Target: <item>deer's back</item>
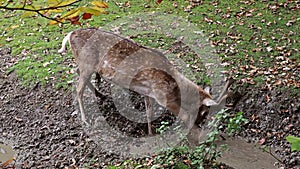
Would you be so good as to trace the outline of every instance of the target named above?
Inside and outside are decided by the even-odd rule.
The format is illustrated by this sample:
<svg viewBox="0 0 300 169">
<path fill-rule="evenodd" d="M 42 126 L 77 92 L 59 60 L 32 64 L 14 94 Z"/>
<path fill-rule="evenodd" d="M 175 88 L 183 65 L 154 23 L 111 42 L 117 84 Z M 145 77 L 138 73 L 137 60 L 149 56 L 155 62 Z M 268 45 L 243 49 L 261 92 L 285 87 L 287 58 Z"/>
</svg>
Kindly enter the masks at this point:
<svg viewBox="0 0 300 169">
<path fill-rule="evenodd" d="M 180 92 L 178 82 L 186 80 L 181 78 L 178 74 L 177 70 L 174 67 L 161 52 L 141 46 L 128 39 L 119 36 L 115 34 L 99 30 L 100 29 L 81 29 L 73 32 L 70 38 L 70 42 L 72 50 L 79 68 L 88 69 L 92 68 L 94 72 L 98 72 L 104 79 L 111 81 L 122 87 L 131 89 L 141 94 L 147 95 L 151 96 L 154 91 L 157 93 L 155 97 L 160 97 L 158 94 L 161 93 L 161 97 L 176 98 L 177 98 Z"/>
</svg>

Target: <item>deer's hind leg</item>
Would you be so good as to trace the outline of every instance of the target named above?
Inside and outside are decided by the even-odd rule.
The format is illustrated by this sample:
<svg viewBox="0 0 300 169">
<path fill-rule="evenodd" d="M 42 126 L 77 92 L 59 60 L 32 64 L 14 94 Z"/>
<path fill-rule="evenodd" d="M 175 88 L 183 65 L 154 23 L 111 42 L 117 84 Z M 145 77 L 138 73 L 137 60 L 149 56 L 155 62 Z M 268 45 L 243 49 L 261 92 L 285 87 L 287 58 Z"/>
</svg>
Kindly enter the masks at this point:
<svg viewBox="0 0 300 169">
<path fill-rule="evenodd" d="M 83 96 L 84 90 L 86 86 L 87 85 L 91 90 L 93 92 L 97 91 L 90 81 L 92 74 L 94 73 L 93 70 L 89 69 L 84 69 L 79 67 L 77 70 L 77 72 L 79 75 L 79 79 L 78 84 L 76 90 L 77 94 L 77 98 L 79 105 L 81 116 L 82 121 L 86 124 L 88 125 L 88 122 L 86 121 L 85 110 L 83 100 Z"/>
<path fill-rule="evenodd" d="M 95 96 L 102 98 L 106 97 L 105 96 L 99 92 L 91 82 L 90 79 L 91 79 L 90 77 L 86 84 L 91 91 L 95 94 Z M 101 78 L 101 77 L 97 72 L 96 74 L 96 78 Z M 78 67 L 77 72 L 80 77 L 80 71 Z"/>
</svg>

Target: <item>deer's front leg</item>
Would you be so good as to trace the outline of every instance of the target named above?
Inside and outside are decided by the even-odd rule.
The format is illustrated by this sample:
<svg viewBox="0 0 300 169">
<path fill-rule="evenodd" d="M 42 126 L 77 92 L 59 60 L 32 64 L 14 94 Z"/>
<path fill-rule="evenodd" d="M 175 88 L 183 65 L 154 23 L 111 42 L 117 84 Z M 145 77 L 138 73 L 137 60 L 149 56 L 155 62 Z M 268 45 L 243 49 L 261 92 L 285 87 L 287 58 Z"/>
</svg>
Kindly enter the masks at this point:
<svg viewBox="0 0 300 169">
<path fill-rule="evenodd" d="M 147 96 L 144 97 L 145 103 L 146 112 L 147 116 L 148 128 L 148 133 L 149 135 L 153 135 L 151 123 L 153 115 L 153 105 L 154 101 L 153 98 L 151 98 Z"/>
<path fill-rule="evenodd" d="M 226 108 L 226 100 L 228 97 L 228 93 L 229 87 L 233 84 L 234 80 L 230 78 L 231 79 L 228 79 L 220 95 L 217 100 L 218 105 L 217 103 L 216 107 L 217 106 L 219 110 L 217 112 L 224 108 Z"/>
</svg>

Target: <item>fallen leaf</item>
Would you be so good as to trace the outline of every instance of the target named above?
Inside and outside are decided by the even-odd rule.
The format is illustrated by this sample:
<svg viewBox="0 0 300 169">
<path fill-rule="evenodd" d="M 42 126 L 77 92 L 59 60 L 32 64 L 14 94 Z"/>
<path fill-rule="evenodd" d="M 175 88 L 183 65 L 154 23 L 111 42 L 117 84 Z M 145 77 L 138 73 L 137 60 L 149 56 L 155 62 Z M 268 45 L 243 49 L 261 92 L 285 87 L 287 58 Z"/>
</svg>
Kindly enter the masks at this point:
<svg viewBox="0 0 300 169">
<path fill-rule="evenodd" d="M 19 27 L 19 25 L 14 25 L 10 26 L 10 29 L 14 29 Z"/>
<path fill-rule="evenodd" d="M 192 162 L 189 160 L 183 160 L 184 163 L 188 165 L 192 165 Z"/>
<path fill-rule="evenodd" d="M 271 99 L 270 98 L 267 94 L 266 97 L 266 101 L 267 103 L 270 102 Z"/>
<path fill-rule="evenodd" d="M 130 1 L 127 1 L 125 4 L 126 7 L 130 7 Z"/>
<path fill-rule="evenodd" d="M 76 143 L 76 141 L 71 139 L 69 140 L 68 141 L 70 145 L 75 145 Z"/>
<path fill-rule="evenodd" d="M 4 168 L 15 160 L 14 159 L 13 157 L 12 159 L 10 159 L 6 161 L 0 165 L 1 168 Z"/>
<path fill-rule="evenodd" d="M 45 62 L 43 65 L 43 67 L 48 67 L 46 66 L 50 65 L 50 62 Z"/>
<path fill-rule="evenodd" d="M 248 17 L 252 17 L 254 15 L 251 13 L 246 13 L 245 16 Z"/>
<path fill-rule="evenodd" d="M 282 82 L 281 80 L 277 80 L 274 84 L 275 86 L 279 86 L 283 83 Z"/>
<path fill-rule="evenodd" d="M 270 52 L 274 49 L 272 47 L 268 47 L 266 48 L 268 52 Z"/>
<path fill-rule="evenodd" d="M 297 20 L 289 20 L 286 24 L 286 26 L 290 26 L 294 24 L 296 21 Z"/>
<path fill-rule="evenodd" d="M 174 1 L 173 5 L 176 9 L 178 6 L 179 5 L 175 2 Z"/>
<path fill-rule="evenodd" d="M 24 120 L 18 117 L 15 117 L 15 120 L 19 122 L 22 122 Z"/>
<path fill-rule="evenodd" d="M 47 110 L 50 108 L 51 104 L 48 104 L 43 107 Z"/>
<path fill-rule="evenodd" d="M 213 23 L 213 20 L 210 18 L 205 17 L 204 20 L 204 21 L 209 23 Z"/>
<path fill-rule="evenodd" d="M 8 42 L 10 42 L 14 39 L 11 37 L 10 37 L 6 38 L 7 43 Z"/>
<path fill-rule="evenodd" d="M 153 159 L 151 159 L 147 161 L 146 166 L 154 165 L 153 164 Z"/>
<path fill-rule="evenodd" d="M 263 145 L 265 143 L 266 139 L 264 137 L 262 138 L 258 141 L 258 144 Z"/>
</svg>

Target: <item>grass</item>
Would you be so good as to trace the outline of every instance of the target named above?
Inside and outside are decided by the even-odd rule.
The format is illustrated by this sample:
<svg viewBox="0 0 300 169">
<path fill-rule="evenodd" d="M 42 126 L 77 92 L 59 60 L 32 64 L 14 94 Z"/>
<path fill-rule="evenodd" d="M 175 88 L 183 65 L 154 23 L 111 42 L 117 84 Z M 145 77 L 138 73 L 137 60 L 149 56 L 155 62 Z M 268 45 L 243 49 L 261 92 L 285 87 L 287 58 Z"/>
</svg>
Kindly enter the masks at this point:
<svg viewBox="0 0 300 169">
<path fill-rule="evenodd" d="M 298 11 L 292 10 L 296 6 L 296 2 L 264 2 L 257 1 L 248 3 L 240 1 L 223 1 L 217 2 L 205 1 L 200 5 L 191 10 L 191 12 L 184 12 L 184 8 L 188 5 L 186 1 L 177 1 L 178 7 L 175 8 L 172 1 L 163 1 L 159 6 L 153 1 L 130 1 L 130 7 L 125 6 L 126 1 L 124 0 L 117 3 L 109 2 L 109 14 L 105 14 L 88 21 L 83 27 L 89 26 L 110 29 L 118 26 L 123 35 L 128 35 L 133 36 L 136 42 L 153 48 L 165 50 L 175 41 L 174 37 L 170 38 L 166 37 L 172 18 L 166 22 L 166 26 L 159 29 L 140 30 L 137 32 L 130 28 L 130 18 L 126 21 L 126 17 L 146 13 L 156 13 L 152 20 L 148 19 L 150 25 L 157 24 L 166 20 L 163 16 L 169 14 L 186 18 L 194 25 L 193 30 L 184 30 L 181 32 L 190 32 L 182 35 L 191 42 L 197 40 L 189 33 L 193 31 L 203 31 L 207 38 L 208 36 L 211 43 L 216 47 L 218 55 L 226 64 L 229 71 L 228 75 L 244 82 L 260 86 L 268 83 L 273 84 L 280 80 L 286 85 L 299 91 L 299 76 L 292 75 L 291 71 L 299 72 L 296 65 L 300 63 L 298 50 L 299 46 L 300 37 L 297 33 L 299 30 L 299 24 Z M 70 81 L 73 76 L 65 74 L 71 69 L 61 64 L 66 57 L 71 57 L 70 53 L 66 56 L 57 55 L 57 50 L 63 37 L 62 32 L 66 33 L 71 30 L 79 28 L 79 26 L 73 26 L 65 25 L 61 28 L 56 26 L 46 26 L 47 20 L 40 18 L 24 18 L 20 19 L 22 12 L 13 12 L 1 12 L 0 15 L 4 17 L 1 27 L 2 31 L 0 42 L 0 47 L 8 47 L 12 48 L 12 55 L 18 57 L 22 58 L 16 65 L 12 67 L 23 80 L 24 85 L 32 85 L 40 81 L 43 84 L 49 83 L 49 79 L 53 78 L 51 74 L 62 84 L 57 87 L 66 86 L 64 81 Z M 196 78 L 190 77 L 199 84 L 210 84 L 210 79 L 203 76 L 205 73 L 192 69 Z M 190 59 L 190 56 L 184 56 L 183 61 L 190 65 L 196 65 L 201 63 L 201 59 Z M 194 48 L 198 55 L 204 55 L 212 48 L 197 49 Z M 269 70 L 276 70 L 279 72 L 274 76 L 268 75 L 275 73 Z M 179 25 L 177 30 L 184 29 L 184 25 Z M 50 61 L 49 67 L 41 64 Z M 290 75 L 289 81 L 286 80 L 284 75 Z M 121 18 L 125 18 L 122 23 L 118 22 Z M 180 31 L 174 33 L 180 35 Z"/>
<path fill-rule="evenodd" d="M 47 83 L 51 83 L 54 79 L 58 82 L 56 85 L 57 88 L 62 87 L 67 87 L 66 82 L 69 81 L 64 78 L 66 73 L 70 68 L 67 67 L 62 64 L 65 58 L 57 54 L 57 49 L 61 40 L 61 33 L 54 27 L 46 27 L 47 22 L 45 19 L 39 18 L 35 19 L 29 18 L 20 19 L 21 12 L 13 12 L 4 12 L 0 13 L 1 17 L 3 16 L 8 17 L 1 21 L 2 23 L 1 28 L 3 31 L 1 35 L 0 43 L 0 47 L 3 48 L 7 47 L 12 49 L 12 56 L 19 59 L 17 63 L 11 67 L 8 72 L 15 71 L 19 77 L 23 79 L 23 84 L 26 86 L 31 86 L 40 83 L 44 85 Z M 71 75 L 67 78 L 70 79 Z"/>
</svg>

